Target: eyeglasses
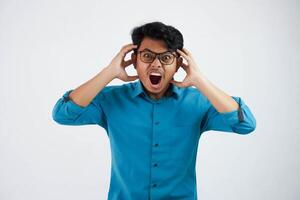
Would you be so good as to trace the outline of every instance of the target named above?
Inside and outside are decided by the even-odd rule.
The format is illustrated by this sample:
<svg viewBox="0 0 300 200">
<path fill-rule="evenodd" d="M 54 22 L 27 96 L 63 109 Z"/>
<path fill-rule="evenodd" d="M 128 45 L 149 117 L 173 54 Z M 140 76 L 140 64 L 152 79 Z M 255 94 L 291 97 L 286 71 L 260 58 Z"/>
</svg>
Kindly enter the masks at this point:
<svg viewBox="0 0 300 200">
<path fill-rule="evenodd" d="M 141 60 L 146 63 L 151 63 L 156 59 L 157 55 L 159 60 L 162 64 L 166 65 L 169 65 L 173 63 L 175 57 L 178 57 L 178 55 L 174 55 L 171 51 L 169 51 L 162 53 L 155 53 L 149 50 L 144 50 L 142 51 L 138 51 L 138 52 L 140 55 Z"/>
</svg>

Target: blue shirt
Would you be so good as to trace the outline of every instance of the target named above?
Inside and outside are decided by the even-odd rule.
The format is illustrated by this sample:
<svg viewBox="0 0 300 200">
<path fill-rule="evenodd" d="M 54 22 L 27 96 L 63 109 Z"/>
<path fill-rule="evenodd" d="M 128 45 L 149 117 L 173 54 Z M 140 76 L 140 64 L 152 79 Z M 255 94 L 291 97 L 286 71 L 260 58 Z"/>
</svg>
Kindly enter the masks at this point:
<svg viewBox="0 0 300 200">
<path fill-rule="evenodd" d="M 101 90 L 88 106 L 82 108 L 67 97 L 72 90 L 66 91 L 64 95 L 58 100 L 53 109 L 52 116 L 57 123 L 65 125 L 78 125 L 95 124 L 104 128 L 109 139 L 111 150 L 111 176 L 108 200 L 169 200 L 176 199 L 197 200 L 196 173 L 195 166 L 198 144 L 200 137 L 203 132 L 211 130 L 227 132 L 234 132 L 240 134 L 248 134 L 256 128 L 256 120 L 248 107 L 240 97 L 231 96 L 239 105 L 239 109 L 231 112 L 219 113 L 199 90 L 193 87 L 181 88 L 171 84 L 165 96 L 158 100 L 151 99 L 145 91 L 142 82 L 138 81 L 115 86 L 107 86 Z"/>
</svg>

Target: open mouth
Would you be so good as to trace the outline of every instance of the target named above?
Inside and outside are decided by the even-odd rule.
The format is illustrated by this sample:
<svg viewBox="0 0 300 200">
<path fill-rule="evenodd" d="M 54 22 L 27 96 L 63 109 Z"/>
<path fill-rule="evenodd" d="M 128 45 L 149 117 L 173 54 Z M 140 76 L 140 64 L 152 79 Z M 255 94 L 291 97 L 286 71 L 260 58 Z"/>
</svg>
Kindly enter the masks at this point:
<svg viewBox="0 0 300 200">
<path fill-rule="evenodd" d="M 149 77 L 152 84 L 154 85 L 158 85 L 160 82 L 162 78 L 162 76 L 160 75 L 155 75 L 151 74 Z"/>
<path fill-rule="evenodd" d="M 159 83 L 161 80 L 161 76 L 154 75 L 150 75 L 150 80 L 153 85 L 155 85 L 159 84 Z"/>
</svg>

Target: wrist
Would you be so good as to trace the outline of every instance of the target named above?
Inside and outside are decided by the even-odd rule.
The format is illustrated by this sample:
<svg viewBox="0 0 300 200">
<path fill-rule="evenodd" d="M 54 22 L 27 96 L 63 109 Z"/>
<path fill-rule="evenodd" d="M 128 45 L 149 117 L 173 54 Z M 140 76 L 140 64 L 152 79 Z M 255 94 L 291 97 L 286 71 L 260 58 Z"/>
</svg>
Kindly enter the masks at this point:
<svg viewBox="0 0 300 200">
<path fill-rule="evenodd" d="M 109 65 L 102 70 L 106 72 L 104 73 L 112 80 L 118 77 L 118 73 L 116 72 L 114 68 Z"/>
<path fill-rule="evenodd" d="M 202 74 L 198 74 L 196 77 L 195 82 L 195 87 L 199 90 L 201 90 L 201 86 L 202 86 L 208 83 L 208 79 Z"/>
</svg>

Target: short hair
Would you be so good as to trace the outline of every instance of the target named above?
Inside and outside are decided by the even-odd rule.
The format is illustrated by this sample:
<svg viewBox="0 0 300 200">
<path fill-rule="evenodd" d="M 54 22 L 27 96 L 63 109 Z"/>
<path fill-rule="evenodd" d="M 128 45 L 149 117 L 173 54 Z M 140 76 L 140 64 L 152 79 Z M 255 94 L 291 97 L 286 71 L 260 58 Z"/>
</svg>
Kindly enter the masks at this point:
<svg viewBox="0 0 300 200">
<path fill-rule="evenodd" d="M 168 50 L 174 51 L 178 54 L 175 49 L 179 49 L 182 50 L 183 46 L 183 37 L 180 31 L 173 27 L 174 26 L 167 25 L 161 22 L 157 21 L 154 22 L 146 23 L 146 24 L 136 27 L 131 31 L 131 36 L 133 44 L 137 45 L 137 48 L 133 50 L 135 54 L 137 53 L 137 49 L 139 48 L 142 41 L 144 37 L 148 37 L 152 39 L 162 40 L 166 43 Z"/>
</svg>

